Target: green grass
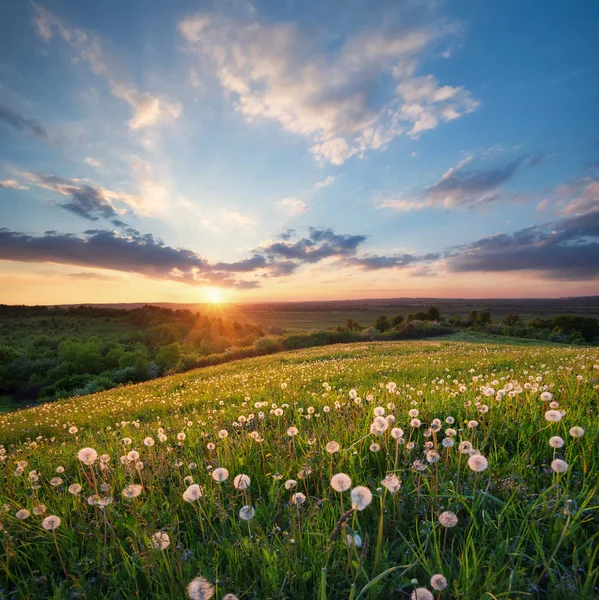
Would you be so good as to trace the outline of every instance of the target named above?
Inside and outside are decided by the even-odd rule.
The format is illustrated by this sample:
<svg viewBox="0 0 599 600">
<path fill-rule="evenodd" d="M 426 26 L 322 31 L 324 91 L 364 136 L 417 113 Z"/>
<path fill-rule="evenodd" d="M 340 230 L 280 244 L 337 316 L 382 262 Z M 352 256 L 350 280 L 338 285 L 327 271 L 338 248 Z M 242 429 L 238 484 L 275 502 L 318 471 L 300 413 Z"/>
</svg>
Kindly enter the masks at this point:
<svg viewBox="0 0 599 600">
<path fill-rule="evenodd" d="M 230 592 L 243 599 L 338 599 L 409 598 L 416 587 L 428 587 L 432 574 L 445 575 L 448 585 L 435 599 L 592 599 L 599 596 L 598 399 L 599 349 L 534 344 L 456 341 L 456 337 L 431 341 L 353 344 L 314 348 L 235 362 L 0 416 L 0 441 L 4 446 L 2 463 L 0 581 L 5 598 L 165 598 L 184 598 L 187 583 L 201 575 L 214 584 L 218 600 Z M 351 512 L 350 492 L 337 493 L 328 485 L 332 473 L 345 472 L 355 485 L 371 489 L 373 502 L 362 511 Z M 370 433 L 375 407 L 381 407 L 406 434 L 399 445 L 388 430 L 380 437 Z M 474 474 L 457 445 L 468 440 L 488 461 L 488 470 Z M 87 446 L 111 457 L 105 468 L 83 465 L 76 453 Z M 557 424 L 545 421 L 548 404 L 539 398 L 545 385 L 566 415 Z M 42 515 L 32 514 L 39 505 L 63 520 L 54 534 L 41 528 Z M 190 477 L 203 488 L 203 496 L 193 504 L 183 501 Z M 152 548 L 150 538 L 158 530 L 168 533 L 171 545 L 163 551 Z M 439 514 L 447 509 L 458 514 L 458 526 L 447 530 L 439 524 Z M 386 491 L 380 482 L 394 472 L 403 483 L 396 495 Z M 444 448 L 448 416 L 455 418 L 455 447 Z M 235 490 L 232 478 L 243 472 L 251 478 L 249 490 Z M 439 451 L 440 461 L 428 464 L 423 449 L 428 441 Z M 141 496 L 127 500 L 121 493 L 131 483 L 143 485 Z M 230 477 L 218 485 L 209 474 L 218 466 L 228 469 Z M 568 462 L 567 472 L 555 474 L 549 465 L 556 456 Z M 365 542 L 361 549 L 347 547 L 346 535 L 356 532 Z M 255 508 L 254 519 L 242 522 L 237 513 L 246 504 Z M 114 498 L 106 508 L 89 505 L 87 497 Z M 556 434 L 565 438 L 564 448 L 553 449 L 547 441 Z M 411 427 L 408 411 L 418 409 L 421 428 Z M 143 466 L 120 458 L 135 449 Z M 568 432 L 573 425 L 585 428 L 585 435 L 574 439 Z M 341 450 L 331 455 L 324 448 L 329 441 L 338 441 Z M 295 491 L 307 496 L 301 507 L 290 502 Z M 438 417 L 442 429 L 427 436 L 428 426 Z M 66 491 L 73 482 L 83 487 L 80 497 Z M 14 516 L 24 507 L 32 513 L 25 521 Z M 293 491 L 284 487 L 287 479 L 298 481 Z M 149 448 L 143 444 L 147 435 L 157 442 Z M 286 434 L 292 425 L 299 430 L 294 438 Z M 63 479 L 56 487 L 50 483 L 53 476 Z M 482 391 L 491 387 L 496 393 L 488 397 Z M 384 386 L 396 382 L 395 394 Z M 159 442 L 159 427 L 168 438 Z M 509 386 L 523 390 L 511 396 Z M 495 394 L 507 386 L 505 397 Z M 423 472 L 413 465 L 422 460 Z"/>
</svg>

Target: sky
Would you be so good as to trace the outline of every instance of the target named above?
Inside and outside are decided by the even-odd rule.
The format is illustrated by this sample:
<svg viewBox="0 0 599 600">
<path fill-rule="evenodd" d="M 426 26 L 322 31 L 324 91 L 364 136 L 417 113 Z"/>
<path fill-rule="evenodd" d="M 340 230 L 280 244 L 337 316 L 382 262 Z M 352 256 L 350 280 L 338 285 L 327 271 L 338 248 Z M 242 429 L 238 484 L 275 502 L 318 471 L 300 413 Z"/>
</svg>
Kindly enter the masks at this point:
<svg viewBox="0 0 599 600">
<path fill-rule="evenodd" d="M 120 302 L 200 302 L 217 299 L 234 302 L 400 297 L 555 297 L 599 294 L 599 3 L 578 0 L 459 0 L 327 1 L 313 0 L 217 1 L 107 0 L 101 1 L 8 1 L 0 4 L 0 304 L 42 304 Z"/>
</svg>

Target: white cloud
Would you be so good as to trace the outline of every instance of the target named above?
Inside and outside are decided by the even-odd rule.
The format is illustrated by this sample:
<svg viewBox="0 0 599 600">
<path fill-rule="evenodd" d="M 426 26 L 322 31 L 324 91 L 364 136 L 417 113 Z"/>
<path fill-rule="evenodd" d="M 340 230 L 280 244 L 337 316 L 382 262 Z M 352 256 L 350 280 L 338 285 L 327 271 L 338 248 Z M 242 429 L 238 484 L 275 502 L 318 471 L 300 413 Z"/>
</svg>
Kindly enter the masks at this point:
<svg viewBox="0 0 599 600">
<path fill-rule="evenodd" d="M 332 176 L 328 176 L 323 180 L 315 183 L 314 186 L 315 189 L 318 189 L 326 187 L 332 184 L 337 178 L 338 177 Z"/>
<path fill-rule="evenodd" d="M 240 226 L 246 228 L 253 228 L 258 224 L 256 220 L 252 218 L 242 214 L 239 211 L 223 210 L 221 214 L 223 219 L 229 222 L 234 225 Z"/>
<path fill-rule="evenodd" d="M 90 67 L 95 75 L 105 78 L 113 96 L 129 104 L 133 110 L 133 116 L 128 123 L 130 129 L 134 131 L 163 122 L 168 122 L 176 119 L 181 115 L 182 109 L 180 103 L 147 93 L 138 91 L 131 82 L 124 80 L 121 70 L 112 58 L 104 51 L 100 38 L 79 28 L 68 28 L 60 18 L 40 5 L 33 3 L 34 10 L 33 23 L 39 37 L 48 44 L 55 35 L 69 45 L 74 51 L 78 60 L 86 62 Z"/>
<path fill-rule="evenodd" d="M 419 201 L 402 199 L 403 198 L 387 198 L 376 203 L 377 208 L 389 208 L 401 212 L 406 212 L 420 210 L 430 207 L 429 206 L 428 202 Z"/>
<path fill-rule="evenodd" d="M 293 216 L 304 214 L 307 210 L 307 204 L 301 200 L 294 198 L 284 198 L 276 202 L 277 206 L 289 212 Z"/>
<path fill-rule="evenodd" d="M 95 168 L 100 168 L 102 167 L 102 163 L 97 159 L 92 157 L 88 157 L 84 159 L 84 163 Z"/>
<path fill-rule="evenodd" d="M 354 155 L 363 156 L 366 151 L 384 149 L 394 138 L 407 132 L 414 135 L 474 110 L 478 104 L 463 87 L 438 86 L 433 76 L 415 77 L 414 72 L 423 55 L 436 39 L 447 34 L 447 29 L 429 26 L 392 30 L 380 28 L 358 34 L 346 40 L 337 50 L 327 51 L 318 38 L 289 23 L 242 22 L 214 15 L 198 14 L 181 21 L 178 28 L 191 50 L 196 52 L 201 65 L 214 72 L 221 86 L 240 112 L 249 120 L 260 117 L 276 121 L 287 131 L 307 137 L 312 141 L 311 151 L 316 157 L 338 165 Z M 395 85 L 388 85 L 389 76 L 395 80 Z"/>
<path fill-rule="evenodd" d="M 0 188 L 12 189 L 21 190 L 25 190 L 30 189 L 26 186 L 23 186 L 20 184 L 15 180 L 0 180 Z"/>
</svg>

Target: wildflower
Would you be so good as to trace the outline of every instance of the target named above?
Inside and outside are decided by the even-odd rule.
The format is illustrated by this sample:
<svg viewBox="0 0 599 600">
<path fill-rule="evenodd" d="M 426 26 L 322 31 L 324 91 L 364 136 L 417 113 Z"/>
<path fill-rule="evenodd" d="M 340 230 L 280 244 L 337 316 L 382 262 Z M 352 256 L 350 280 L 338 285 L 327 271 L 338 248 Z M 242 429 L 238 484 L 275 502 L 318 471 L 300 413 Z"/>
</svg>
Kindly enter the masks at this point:
<svg viewBox="0 0 599 600">
<path fill-rule="evenodd" d="M 290 479 L 286 481 L 284 485 L 287 490 L 290 490 L 296 487 L 297 483 L 297 481 L 292 479 Z"/>
<path fill-rule="evenodd" d="M 234 478 L 233 483 L 235 488 L 239 490 L 244 490 L 250 487 L 250 477 L 244 474 L 239 474 Z"/>
<path fill-rule="evenodd" d="M 560 412 L 556 410 L 550 410 L 545 413 L 545 419 L 550 422 L 558 422 L 561 420 L 562 416 L 561 412 Z"/>
<path fill-rule="evenodd" d="M 333 489 L 337 492 L 343 492 L 348 490 L 351 486 L 351 478 L 344 473 L 336 473 L 331 479 L 330 484 Z"/>
<path fill-rule="evenodd" d="M 239 514 L 240 519 L 247 521 L 251 520 L 254 517 L 255 513 L 255 509 L 249 505 L 245 505 L 240 509 Z"/>
<path fill-rule="evenodd" d="M 393 428 L 391 431 L 391 435 L 394 439 L 398 440 L 404 436 L 404 431 L 400 428 Z"/>
<path fill-rule="evenodd" d="M 79 495 L 82 490 L 82 486 L 78 483 L 74 483 L 68 486 L 68 492 L 72 494 L 73 495 Z"/>
<path fill-rule="evenodd" d="M 184 441 L 186 438 L 186 434 L 183 432 L 181 432 L 176 435 L 178 436 L 176 436 L 179 441 Z"/>
<path fill-rule="evenodd" d="M 435 463 L 439 461 L 440 457 L 439 453 L 434 450 L 429 450 L 426 454 L 426 458 L 427 462 L 431 463 Z"/>
<path fill-rule="evenodd" d="M 448 416 L 445 420 L 446 423 L 450 425 L 454 424 L 455 420 L 454 417 L 450 416 Z"/>
<path fill-rule="evenodd" d="M 131 462 L 134 462 L 138 460 L 139 458 L 139 454 L 137 451 L 133 450 L 127 454 L 127 460 Z"/>
<path fill-rule="evenodd" d="M 569 431 L 570 435 L 575 438 L 583 437 L 584 433 L 584 429 L 583 428 L 578 426 L 573 426 Z"/>
<path fill-rule="evenodd" d="M 65 469 L 63 466 L 60 466 L 56 468 L 56 472 L 59 474 L 60 474 L 64 473 Z"/>
<path fill-rule="evenodd" d="M 443 439 L 441 443 L 443 447 L 448 448 L 449 448 L 453 447 L 455 443 L 453 439 L 451 437 L 447 437 Z"/>
<path fill-rule="evenodd" d="M 288 428 L 287 433 L 288 436 L 292 437 L 298 434 L 298 429 L 294 426 L 292 426 Z"/>
<path fill-rule="evenodd" d="M 218 468 L 214 470 L 212 474 L 212 478 L 219 483 L 227 480 L 229 476 L 229 471 L 225 468 Z"/>
<path fill-rule="evenodd" d="M 182 496 L 186 502 L 193 502 L 201 497 L 202 497 L 203 493 L 201 487 L 197 484 L 191 484 L 185 491 Z"/>
<path fill-rule="evenodd" d="M 347 533 L 346 540 L 347 546 L 351 548 L 353 547 L 357 548 L 361 548 L 363 543 L 360 535 L 356 533 L 352 534 L 354 535 L 348 534 Z"/>
<path fill-rule="evenodd" d="M 68 431 L 72 434 L 76 434 L 78 432 L 78 428 L 74 426 L 71 426 Z"/>
<path fill-rule="evenodd" d="M 428 589 L 423 587 L 419 587 L 414 590 L 411 595 L 411 600 L 434 600 L 434 596 Z"/>
<path fill-rule="evenodd" d="M 294 504 L 298 505 L 298 506 L 303 504 L 306 500 L 306 496 L 302 493 L 298 492 L 292 495 L 291 502 Z"/>
<path fill-rule="evenodd" d="M 474 420 L 470 420 L 467 424 L 468 428 L 473 429 L 477 427 L 478 427 L 478 422 Z"/>
<path fill-rule="evenodd" d="M 92 448 L 84 448 L 78 451 L 77 457 L 80 461 L 87 465 L 92 465 L 97 460 L 98 456 L 97 452 Z"/>
<path fill-rule="evenodd" d="M 444 590 L 447 586 L 447 579 L 441 574 L 436 574 L 431 577 L 430 581 L 431 587 L 435 590 L 440 591 Z"/>
<path fill-rule="evenodd" d="M 126 437 L 121 440 L 121 442 L 125 445 L 131 445 L 132 441 L 132 439 L 128 437 Z"/>
<path fill-rule="evenodd" d="M 148 436 L 148 437 L 145 438 L 143 442 L 146 447 L 152 447 L 155 443 L 154 439 L 153 438 Z"/>
<path fill-rule="evenodd" d="M 153 534 L 151 538 L 151 544 L 152 548 L 159 550 L 165 550 L 170 544 L 170 539 L 168 533 L 159 531 Z"/>
<path fill-rule="evenodd" d="M 457 525 L 458 521 L 458 517 L 454 512 L 450 511 L 443 511 L 439 516 L 439 523 L 443 526 L 447 528 L 451 528 Z"/>
<path fill-rule="evenodd" d="M 50 479 L 50 485 L 54 487 L 58 487 L 59 486 L 63 483 L 63 479 L 59 477 L 54 477 Z"/>
<path fill-rule="evenodd" d="M 122 490 L 122 495 L 130 499 L 138 497 L 142 493 L 143 487 L 137 484 L 131 484 Z"/>
<path fill-rule="evenodd" d="M 400 490 L 401 486 L 401 482 L 396 474 L 391 474 L 386 476 L 380 484 L 385 487 L 391 494 L 395 494 Z"/>
<path fill-rule="evenodd" d="M 372 443 L 369 447 L 370 451 L 374 453 L 379 451 L 380 449 L 380 445 L 377 443 Z"/>
<path fill-rule="evenodd" d="M 546 391 L 541 393 L 540 398 L 543 401 L 551 401 L 552 399 L 552 395 L 550 392 Z"/>
<path fill-rule="evenodd" d="M 418 428 L 421 426 L 421 422 L 419 419 L 415 418 L 410 421 L 410 426 L 413 428 Z"/>
<path fill-rule="evenodd" d="M 215 592 L 214 587 L 209 581 L 202 577 L 197 577 L 190 582 L 187 587 L 187 592 L 190 600 L 209 600 L 213 597 Z"/>
<path fill-rule="evenodd" d="M 235 594 L 229 593 L 225 595 L 222 600 L 239 600 L 239 599 Z"/>
<path fill-rule="evenodd" d="M 564 441 L 560 436 L 552 436 L 549 440 L 549 445 L 554 448 L 559 448 L 563 447 L 565 442 Z"/>
<path fill-rule="evenodd" d="M 357 510 L 360 511 L 364 510 L 372 501 L 372 493 L 367 487 L 361 486 L 357 486 L 351 490 L 352 507 Z"/>
<path fill-rule="evenodd" d="M 213 442 L 209 442 L 206 446 L 206 448 L 210 451 L 214 450 L 216 447 L 216 446 Z"/>
<path fill-rule="evenodd" d="M 552 470 L 557 473 L 563 473 L 567 471 L 568 467 L 568 465 L 566 461 L 560 459 L 556 459 L 552 461 L 551 466 Z"/>
<path fill-rule="evenodd" d="M 488 468 L 488 462 L 486 458 L 480 454 L 476 454 L 469 457 L 468 464 L 471 470 L 477 472 L 482 472 Z"/>
<path fill-rule="evenodd" d="M 335 441 L 331 441 L 327 443 L 325 448 L 326 450 L 329 454 L 333 454 L 339 451 L 340 447 L 339 443 Z"/>
<path fill-rule="evenodd" d="M 17 519 L 24 520 L 30 517 L 30 512 L 26 509 L 19 509 L 21 510 L 17 511 L 15 515 Z"/>
<path fill-rule="evenodd" d="M 33 508 L 33 513 L 38 516 L 44 514 L 46 511 L 46 506 L 43 504 L 39 504 Z"/>
<path fill-rule="evenodd" d="M 54 515 L 50 515 L 43 519 L 42 524 L 41 522 L 42 527 L 48 531 L 53 531 L 59 527 L 61 523 L 61 519 L 59 517 Z"/>
<path fill-rule="evenodd" d="M 460 443 L 459 447 L 459 451 L 463 454 L 468 454 L 473 448 L 472 444 L 468 441 L 464 441 Z"/>
</svg>

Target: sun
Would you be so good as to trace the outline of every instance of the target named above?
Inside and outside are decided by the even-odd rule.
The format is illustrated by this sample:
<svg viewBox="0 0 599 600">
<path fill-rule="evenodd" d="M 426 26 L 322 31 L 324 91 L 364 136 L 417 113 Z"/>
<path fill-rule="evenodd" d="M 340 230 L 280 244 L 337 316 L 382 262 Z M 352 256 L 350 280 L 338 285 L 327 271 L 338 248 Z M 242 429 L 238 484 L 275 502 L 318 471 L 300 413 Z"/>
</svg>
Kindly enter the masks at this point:
<svg viewBox="0 0 599 600">
<path fill-rule="evenodd" d="M 213 304 L 221 304 L 224 300 L 224 293 L 222 289 L 215 287 L 209 287 L 204 289 L 204 293 L 208 301 Z"/>
</svg>

